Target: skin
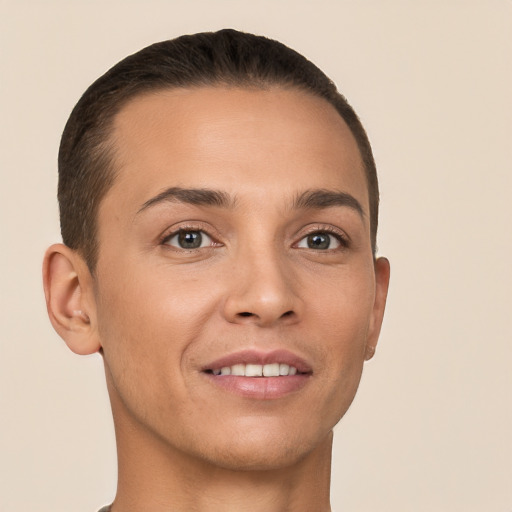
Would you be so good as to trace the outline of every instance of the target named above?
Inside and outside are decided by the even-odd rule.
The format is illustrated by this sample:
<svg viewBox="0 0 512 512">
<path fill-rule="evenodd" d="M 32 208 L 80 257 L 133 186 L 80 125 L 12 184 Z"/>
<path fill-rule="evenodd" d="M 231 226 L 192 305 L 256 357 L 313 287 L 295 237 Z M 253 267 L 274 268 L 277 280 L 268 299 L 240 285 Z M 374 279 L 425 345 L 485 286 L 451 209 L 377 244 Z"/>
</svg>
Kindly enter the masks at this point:
<svg viewBox="0 0 512 512">
<path fill-rule="evenodd" d="M 113 512 L 152 510 L 207 511 L 328 511 L 332 429 L 348 409 L 358 387 L 364 361 L 373 355 L 381 326 L 389 278 L 389 264 L 384 258 L 374 259 L 371 248 L 368 193 L 360 155 L 353 136 L 333 107 L 323 100 L 293 89 L 248 90 L 216 87 L 165 91 L 135 98 L 116 116 L 113 133 L 117 178 L 98 211 L 99 257 L 94 277 L 78 254 L 59 243 L 48 250 L 43 268 L 49 315 L 56 329 L 76 353 L 102 352 L 115 423 L 119 462 L 119 484 Z M 275 399 L 250 398 L 218 387 L 202 370 L 212 361 L 246 348 L 262 352 L 284 348 L 306 361 L 312 371 L 303 387 Z M 169 187 L 219 190 L 227 200 L 225 205 L 196 204 L 175 200 L 154 200 Z M 316 189 L 349 195 L 360 205 L 361 211 L 348 204 L 294 206 L 297 195 Z M 198 249 L 181 249 L 176 233 L 179 229 L 202 234 L 204 244 Z M 310 245 L 312 232 L 331 244 L 327 249 Z"/>
</svg>

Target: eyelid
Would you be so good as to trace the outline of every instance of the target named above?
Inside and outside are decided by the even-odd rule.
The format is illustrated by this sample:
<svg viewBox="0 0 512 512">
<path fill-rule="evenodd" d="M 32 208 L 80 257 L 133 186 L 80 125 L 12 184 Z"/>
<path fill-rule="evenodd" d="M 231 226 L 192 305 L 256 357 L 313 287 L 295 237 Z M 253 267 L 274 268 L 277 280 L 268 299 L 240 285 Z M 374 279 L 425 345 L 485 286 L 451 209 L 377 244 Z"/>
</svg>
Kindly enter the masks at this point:
<svg viewBox="0 0 512 512">
<path fill-rule="evenodd" d="M 305 238 L 313 234 L 318 233 L 326 233 L 335 237 L 340 243 L 340 247 L 335 249 L 328 249 L 321 252 L 327 252 L 330 250 L 341 250 L 349 247 L 351 241 L 349 236 L 342 230 L 331 225 L 323 224 L 316 224 L 310 226 L 303 231 L 298 241 L 293 245 L 296 246 Z"/>
<path fill-rule="evenodd" d="M 181 229 L 177 232 L 169 236 L 164 240 L 164 244 L 172 247 L 179 250 L 197 250 L 206 248 L 214 246 L 212 237 L 202 230 L 186 230 Z M 176 244 L 170 243 L 174 239 L 179 237 L 181 232 L 190 233 L 194 232 L 195 233 L 201 233 L 201 242 L 206 244 L 199 247 L 192 248 L 188 249 L 180 246 Z"/>
<path fill-rule="evenodd" d="M 198 221 L 187 221 L 184 223 L 174 225 L 165 230 L 159 237 L 158 244 L 175 249 L 180 252 L 193 251 L 197 252 L 200 249 L 207 249 L 209 248 L 223 246 L 224 244 L 219 241 L 220 235 L 211 225 Z M 351 243 L 350 237 L 341 229 L 329 224 L 312 224 L 302 229 L 298 241 L 292 245 L 297 248 L 299 242 L 308 236 L 317 233 L 326 233 L 333 236 L 339 241 L 340 247 L 332 249 L 327 249 L 319 252 L 339 251 L 348 248 Z M 180 231 L 197 231 L 203 233 L 213 242 L 208 246 L 195 249 L 186 249 L 177 247 L 166 243 L 173 237 L 179 234 Z"/>
<path fill-rule="evenodd" d="M 166 243 L 175 236 L 184 231 L 194 231 L 203 233 L 213 242 L 208 246 L 199 248 L 201 249 L 205 249 L 209 247 L 214 247 L 224 245 L 218 241 L 219 236 L 211 233 L 217 231 L 211 227 L 201 222 L 189 222 L 191 221 L 172 226 L 163 232 L 158 241 L 160 245 L 166 246 L 181 251 L 198 251 L 199 249 L 184 249 Z"/>
</svg>

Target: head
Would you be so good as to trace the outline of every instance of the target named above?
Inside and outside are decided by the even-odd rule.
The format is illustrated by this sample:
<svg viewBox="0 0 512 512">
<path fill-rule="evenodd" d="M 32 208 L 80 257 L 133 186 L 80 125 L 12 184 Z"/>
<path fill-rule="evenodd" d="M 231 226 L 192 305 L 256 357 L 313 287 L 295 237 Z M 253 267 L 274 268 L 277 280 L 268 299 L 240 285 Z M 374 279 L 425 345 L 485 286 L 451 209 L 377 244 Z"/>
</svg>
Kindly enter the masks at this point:
<svg viewBox="0 0 512 512">
<path fill-rule="evenodd" d="M 153 45 L 119 63 L 90 87 L 75 108 L 66 127 L 61 144 L 59 194 L 64 245 L 55 246 L 47 252 L 44 274 L 48 308 L 54 326 L 75 353 L 102 352 L 119 442 L 123 446 L 144 445 L 147 451 L 202 461 L 229 469 L 263 469 L 282 467 L 299 461 L 329 440 L 331 430 L 347 410 L 355 394 L 365 360 L 374 354 L 384 309 L 389 275 L 387 260 L 375 257 L 378 197 L 377 181 L 369 143 L 359 120 L 329 79 L 306 59 L 275 41 L 229 30 L 211 34 L 200 34 Z"/>
<path fill-rule="evenodd" d="M 227 29 L 218 32 L 188 35 L 154 44 L 122 60 L 89 87 L 73 110 L 63 133 L 59 155 L 59 186 L 58 193 L 62 234 L 64 243 L 82 254 L 90 269 L 94 271 L 98 251 L 97 228 L 97 214 L 100 203 L 116 178 L 115 149 L 112 139 L 112 125 L 116 115 L 129 101 L 138 96 L 164 90 L 213 86 L 223 86 L 265 90 L 271 87 L 299 90 L 323 99 L 332 105 L 348 126 L 357 144 L 364 167 L 369 197 L 372 248 L 375 254 L 378 219 L 379 191 L 375 163 L 367 135 L 357 115 L 330 79 L 317 67 L 303 56 L 279 42 L 260 36 Z"/>
</svg>

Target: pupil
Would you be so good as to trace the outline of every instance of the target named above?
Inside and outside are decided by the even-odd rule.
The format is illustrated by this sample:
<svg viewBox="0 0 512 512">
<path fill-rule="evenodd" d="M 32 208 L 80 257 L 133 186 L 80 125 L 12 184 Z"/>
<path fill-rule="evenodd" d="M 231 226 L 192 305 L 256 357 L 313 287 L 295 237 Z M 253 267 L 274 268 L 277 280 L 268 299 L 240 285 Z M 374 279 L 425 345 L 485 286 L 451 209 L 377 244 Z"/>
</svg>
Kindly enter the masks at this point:
<svg viewBox="0 0 512 512">
<path fill-rule="evenodd" d="M 180 232 L 179 237 L 179 243 L 182 248 L 192 249 L 200 247 L 202 242 L 202 236 L 200 232 L 196 231 L 183 231 L 185 232 Z"/>
<path fill-rule="evenodd" d="M 328 249 L 330 244 L 330 240 L 328 236 L 327 235 L 319 234 L 308 235 L 308 247 L 314 249 Z"/>
</svg>

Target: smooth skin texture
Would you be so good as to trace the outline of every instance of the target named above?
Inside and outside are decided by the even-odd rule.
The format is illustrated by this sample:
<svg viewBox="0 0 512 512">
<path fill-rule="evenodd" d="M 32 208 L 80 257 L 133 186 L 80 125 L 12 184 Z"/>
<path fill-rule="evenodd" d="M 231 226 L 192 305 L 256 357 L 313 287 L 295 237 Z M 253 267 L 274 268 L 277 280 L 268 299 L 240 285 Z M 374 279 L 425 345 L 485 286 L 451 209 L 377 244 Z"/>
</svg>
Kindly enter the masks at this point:
<svg viewBox="0 0 512 512">
<path fill-rule="evenodd" d="M 373 355 L 381 326 L 389 279 L 389 264 L 385 258 L 374 259 L 371 248 L 368 193 L 360 155 L 354 139 L 341 117 L 328 102 L 297 90 L 207 87 L 154 93 L 134 99 L 118 113 L 113 132 L 117 178 L 101 204 L 98 217 L 99 255 L 94 277 L 78 254 L 58 243 L 47 251 L 44 268 L 45 288 L 51 322 L 73 351 L 84 354 L 102 350 L 118 445 L 119 483 L 113 511 L 238 511 L 328 511 L 332 429 L 348 409 L 358 387 L 364 361 Z M 247 349 L 265 353 L 279 349 L 286 350 L 305 360 L 312 370 L 302 388 L 271 399 L 249 397 L 218 387 L 203 370 L 216 359 Z"/>
</svg>

